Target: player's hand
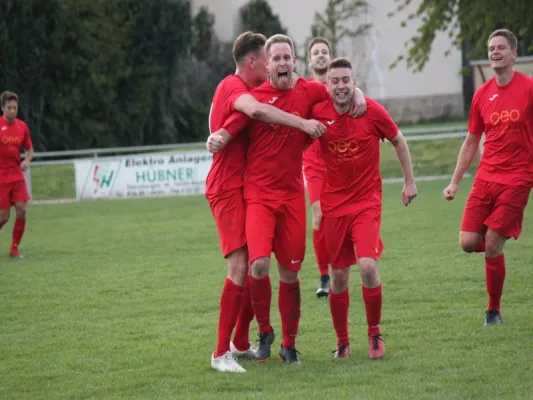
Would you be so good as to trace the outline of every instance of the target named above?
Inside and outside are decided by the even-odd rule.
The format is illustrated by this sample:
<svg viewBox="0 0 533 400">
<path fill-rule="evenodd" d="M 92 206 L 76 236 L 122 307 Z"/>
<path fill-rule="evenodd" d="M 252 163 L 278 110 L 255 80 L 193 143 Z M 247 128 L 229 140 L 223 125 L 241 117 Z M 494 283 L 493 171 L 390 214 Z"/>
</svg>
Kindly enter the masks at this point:
<svg viewBox="0 0 533 400">
<path fill-rule="evenodd" d="M 353 117 L 359 117 L 365 113 L 367 109 L 367 104 L 364 95 L 360 95 L 360 92 L 356 90 L 355 92 L 354 90 L 354 97 L 350 111 L 350 115 Z"/>
<path fill-rule="evenodd" d="M 316 120 L 313 119 L 309 120 L 304 120 L 303 125 L 304 123 L 303 131 L 305 132 L 314 139 L 316 139 L 322 136 L 326 131 L 326 126 Z"/>
<path fill-rule="evenodd" d="M 27 160 L 23 160 L 20 164 L 20 168 L 24 171 L 25 171 L 29 168 L 30 162 Z"/>
<path fill-rule="evenodd" d="M 402 203 L 404 206 L 408 206 L 417 195 L 417 188 L 415 183 L 410 183 L 412 184 L 405 184 L 402 191 Z"/>
<path fill-rule="evenodd" d="M 453 200 L 458 189 L 458 185 L 456 184 L 450 183 L 443 191 L 443 196 L 444 196 L 446 200 L 450 201 Z"/>
<path fill-rule="evenodd" d="M 216 153 L 222 150 L 223 149 L 225 144 L 222 136 L 215 133 L 216 134 L 211 134 L 208 138 L 206 145 L 208 151 L 212 153 Z"/>
<path fill-rule="evenodd" d="M 319 230 L 322 218 L 322 212 L 321 208 L 320 201 L 317 201 L 312 204 L 311 203 L 312 215 L 312 220 L 313 230 Z"/>
</svg>

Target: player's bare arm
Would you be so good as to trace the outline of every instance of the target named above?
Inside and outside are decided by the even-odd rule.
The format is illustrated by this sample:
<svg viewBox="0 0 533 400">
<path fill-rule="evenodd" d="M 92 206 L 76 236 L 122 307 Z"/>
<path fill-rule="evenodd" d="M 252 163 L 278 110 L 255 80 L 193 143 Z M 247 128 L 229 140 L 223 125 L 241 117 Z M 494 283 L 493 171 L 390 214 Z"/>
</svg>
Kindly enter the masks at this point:
<svg viewBox="0 0 533 400">
<path fill-rule="evenodd" d="M 366 100 L 364 94 L 359 88 L 355 88 L 354 93 L 354 99 L 353 99 L 350 111 L 350 115 L 354 117 L 358 117 L 362 115 L 366 112 L 367 107 Z"/>
<path fill-rule="evenodd" d="M 444 190 L 443 194 L 446 200 L 453 200 L 458 189 L 460 181 L 461 181 L 465 173 L 471 164 L 478 150 L 481 137 L 481 135 L 476 135 L 468 133 L 463 143 L 459 153 L 455 170 L 450 183 Z"/>
<path fill-rule="evenodd" d="M 322 214 L 321 203 L 319 199 L 311 204 L 312 216 L 312 225 L 314 230 L 319 230 L 321 221 L 322 219 Z"/>
<path fill-rule="evenodd" d="M 286 126 L 301 130 L 314 138 L 318 138 L 324 134 L 327 128 L 317 120 L 307 120 L 283 111 L 273 106 L 259 102 L 250 94 L 243 94 L 236 100 L 234 105 L 235 109 L 242 112 L 252 118 L 268 123 Z"/>
<path fill-rule="evenodd" d="M 396 136 L 391 141 L 391 142 L 395 148 L 396 153 L 404 175 L 404 186 L 402 192 L 402 203 L 407 207 L 417 195 L 417 191 L 409 148 L 406 140 L 404 136 L 401 132 L 398 132 Z"/>
<path fill-rule="evenodd" d="M 23 171 L 26 171 L 34 157 L 34 149 L 32 148 L 30 148 L 25 151 L 25 157 L 23 161 L 21 162 L 20 166 Z"/>
</svg>

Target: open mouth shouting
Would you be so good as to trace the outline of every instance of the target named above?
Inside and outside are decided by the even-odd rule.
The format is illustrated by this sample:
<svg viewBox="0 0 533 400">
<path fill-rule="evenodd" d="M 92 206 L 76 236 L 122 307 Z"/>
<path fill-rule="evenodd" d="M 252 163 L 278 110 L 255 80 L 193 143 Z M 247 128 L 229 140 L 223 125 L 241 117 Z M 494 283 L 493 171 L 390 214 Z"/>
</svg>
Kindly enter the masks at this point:
<svg viewBox="0 0 533 400">
<path fill-rule="evenodd" d="M 284 83 L 289 82 L 289 75 L 288 71 L 279 71 L 278 74 L 278 80 L 280 83 Z"/>
</svg>

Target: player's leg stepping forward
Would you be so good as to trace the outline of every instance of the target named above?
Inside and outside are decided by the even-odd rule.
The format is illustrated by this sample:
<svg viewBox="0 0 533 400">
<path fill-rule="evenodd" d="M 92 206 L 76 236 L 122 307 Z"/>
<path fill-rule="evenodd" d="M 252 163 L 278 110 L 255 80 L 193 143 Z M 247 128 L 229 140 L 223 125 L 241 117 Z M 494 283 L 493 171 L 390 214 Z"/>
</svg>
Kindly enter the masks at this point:
<svg viewBox="0 0 533 400">
<path fill-rule="evenodd" d="M 238 363 L 229 351 L 219 357 L 215 358 L 213 352 L 211 359 L 211 367 L 216 370 L 220 372 L 243 373 L 247 371 L 238 364 Z"/>
<path fill-rule="evenodd" d="M 286 348 L 282 347 L 280 349 L 279 356 L 280 360 L 288 364 L 300 364 L 300 360 L 298 354 L 300 353 L 293 347 Z"/>
<path fill-rule="evenodd" d="M 271 355 L 271 346 L 275 339 L 275 334 L 273 328 L 272 328 L 271 332 L 265 332 L 259 334 L 259 345 L 256 352 L 256 362 L 265 362 L 269 360 Z"/>
<path fill-rule="evenodd" d="M 372 335 L 368 337 L 369 349 L 369 357 L 372 359 L 376 359 L 383 358 L 385 355 L 385 345 L 383 339 L 381 335 Z"/>
<path fill-rule="evenodd" d="M 503 320 L 499 311 L 489 310 L 487 312 L 486 310 L 486 315 L 485 319 L 484 326 L 494 325 L 498 325 L 503 323 Z"/>
</svg>

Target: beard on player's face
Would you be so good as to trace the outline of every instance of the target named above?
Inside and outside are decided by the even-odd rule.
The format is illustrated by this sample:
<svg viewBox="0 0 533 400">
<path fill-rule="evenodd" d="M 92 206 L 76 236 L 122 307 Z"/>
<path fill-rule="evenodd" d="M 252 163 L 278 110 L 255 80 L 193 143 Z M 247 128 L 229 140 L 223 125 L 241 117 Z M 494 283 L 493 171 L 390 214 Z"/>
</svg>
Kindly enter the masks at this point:
<svg viewBox="0 0 533 400">
<path fill-rule="evenodd" d="M 313 68 L 313 71 L 315 75 L 326 75 L 328 70 L 328 68 L 326 67 L 324 68 Z"/>
<path fill-rule="evenodd" d="M 294 64 L 291 62 L 282 62 L 280 63 L 272 63 L 269 67 L 269 74 L 272 86 L 280 90 L 284 90 L 289 88 L 294 70 Z"/>
</svg>

